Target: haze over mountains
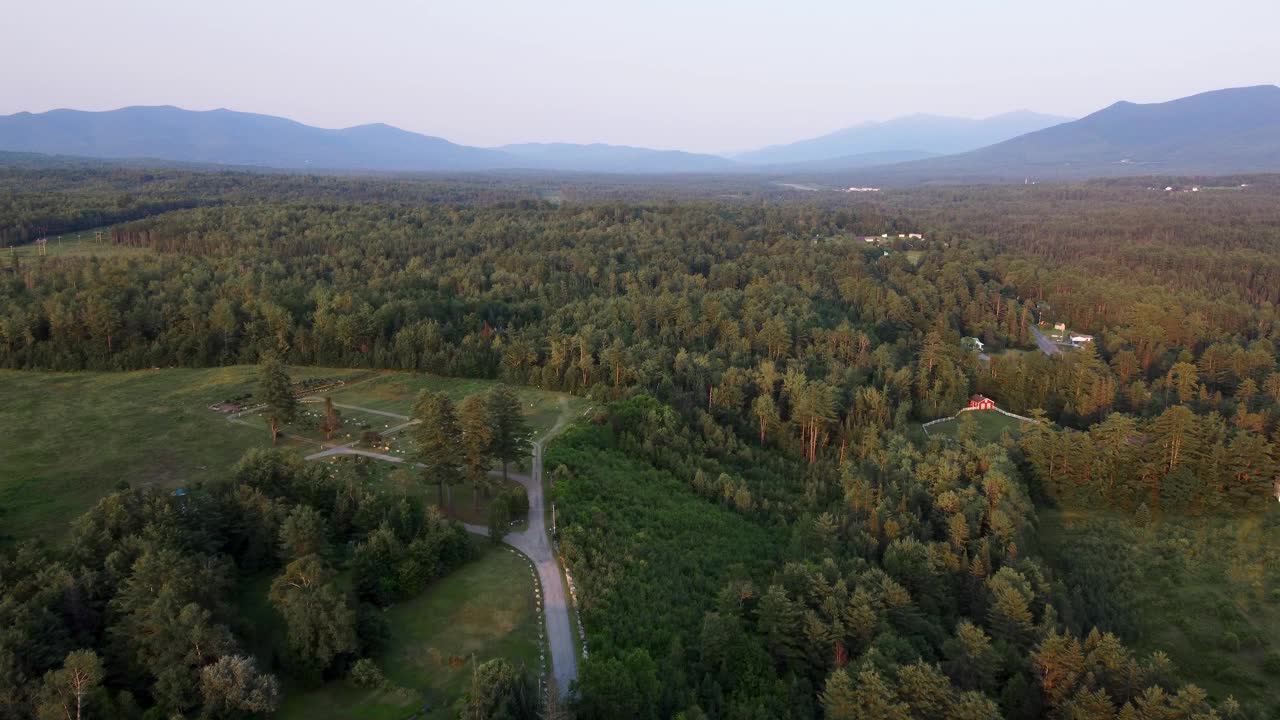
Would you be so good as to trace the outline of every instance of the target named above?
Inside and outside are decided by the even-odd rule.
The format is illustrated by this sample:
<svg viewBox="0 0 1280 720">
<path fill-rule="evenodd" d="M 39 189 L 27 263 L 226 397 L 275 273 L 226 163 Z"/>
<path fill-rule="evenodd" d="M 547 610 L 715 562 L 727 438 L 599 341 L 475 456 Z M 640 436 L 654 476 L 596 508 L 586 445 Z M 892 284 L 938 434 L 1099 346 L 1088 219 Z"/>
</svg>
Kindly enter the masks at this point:
<svg viewBox="0 0 1280 720">
<path fill-rule="evenodd" d="M 876 168 L 876 178 L 903 181 L 1020 181 L 1025 178 L 1058 179 L 1135 175 L 1203 175 L 1280 171 L 1280 86 L 1265 85 L 1212 91 L 1162 103 L 1142 104 L 1121 101 L 1080 119 L 1027 134 L 966 153 Z"/>
<path fill-rule="evenodd" d="M 921 114 L 907 116 L 883 122 L 869 122 L 842 129 L 819 137 L 734 155 L 734 159 L 751 164 L 786 164 L 828 162 L 838 158 L 864 156 L 877 153 L 883 154 L 916 155 L 905 159 L 916 159 L 930 155 L 944 155 L 972 150 L 1071 120 L 1071 118 L 1040 114 L 1023 110 L 980 119 L 960 118 Z"/>
<path fill-rule="evenodd" d="M 600 144 L 531 143 L 489 148 L 471 147 L 381 124 L 326 130 L 278 117 L 227 110 L 190 111 L 172 107 L 132 107 L 100 113 L 61 109 L 39 114 L 23 113 L 0 117 L 0 151 L 112 159 L 133 159 L 300 170 L 376 172 L 447 172 L 519 169 L 605 173 L 703 173 L 754 172 L 777 176 L 815 175 L 880 182 L 981 181 L 1069 178 L 1109 175 L 1280 172 L 1280 87 L 1270 85 L 1214 91 L 1168 102 L 1143 105 L 1121 102 L 1075 121 L 1021 110 L 978 120 L 917 114 L 879 123 L 866 123 L 814 138 L 726 157 L 704 154 Z"/>
</svg>

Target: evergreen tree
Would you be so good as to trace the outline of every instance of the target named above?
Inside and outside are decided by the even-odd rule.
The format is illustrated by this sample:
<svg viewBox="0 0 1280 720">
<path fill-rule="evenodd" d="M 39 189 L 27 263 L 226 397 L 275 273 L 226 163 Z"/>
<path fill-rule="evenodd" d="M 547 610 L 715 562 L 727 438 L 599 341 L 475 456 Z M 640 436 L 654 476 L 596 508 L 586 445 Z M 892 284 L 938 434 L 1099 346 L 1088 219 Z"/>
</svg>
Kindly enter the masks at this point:
<svg viewBox="0 0 1280 720">
<path fill-rule="evenodd" d="M 45 676 L 38 708 L 38 714 L 42 720 L 82 720 L 89 716 L 85 713 L 89 697 L 98 687 L 105 677 L 102 662 L 96 653 L 90 650 L 77 650 L 67 655 L 61 669 L 49 671 Z"/>
<path fill-rule="evenodd" d="M 258 401 L 266 406 L 264 411 L 269 423 L 272 445 L 276 444 L 281 426 L 293 422 L 298 412 L 298 404 L 292 390 L 290 379 L 284 365 L 274 353 L 265 355 L 259 366 L 259 377 L 256 397 Z"/>
<path fill-rule="evenodd" d="M 504 479 L 508 478 L 508 465 L 527 454 L 531 446 L 531 431 L 525 418 L 517 395 L 506 385 L 498 385 L 489 392 L 487 405 L 489 417 L 492 424 L 492 454 L 502 462 Z"/>
<path fill-rule="evenodd" d="M 326 440 L 331 440 L 334 434 L 341 430 L 342 424 L 340 411 L 334 405 L 330 397 L 325 397 L 324 403 L 323 414 L 320 423 L 320 429 L 324 434 Z"/>
<path fill-rule="evenodd" d="M 458 483 L 462 479 L 463 445 L 454 405 L 446 394 L 423 390 L 416 399 L 411 412 L 413 418 L 419 422 L 412 426 L 411 432 L 416 442 L 416 458 L 423 467 L 423 477 L 428 482 L 436 482 L 438 489 L 438 501 L 441 508 L 446 506 L 445 488 Z"/>
<path fill-rule="evenodd" d="M 472 394 L 465 398 L 459 407 L 458 417 L 461 436 L 461 451 L 467 479 L 472 484 L 474 503 L 478 507 L 482 493 L 487 496 L 491 486 L 488 473 L 493 457 L 493 428 L 486 397 L 480 394 Z"/>
<path fill-rule="evenodd" d="M 293 508 L 280 526 L 280 544 L 282 553 L 285 557 L 296 560 L 309 555 L 325 556 L 328 551 L 328 525 L 323 515 L 312 507 L 305 505 L 298 505 Z"/>
</svg>

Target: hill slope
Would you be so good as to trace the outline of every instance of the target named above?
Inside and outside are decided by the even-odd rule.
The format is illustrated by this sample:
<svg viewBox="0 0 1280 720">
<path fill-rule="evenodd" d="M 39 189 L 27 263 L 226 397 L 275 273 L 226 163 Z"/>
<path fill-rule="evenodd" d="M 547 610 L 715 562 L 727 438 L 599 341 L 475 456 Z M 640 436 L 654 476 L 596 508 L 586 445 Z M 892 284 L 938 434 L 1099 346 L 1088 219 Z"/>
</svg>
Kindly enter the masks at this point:
<svg viewBox="0 0 1280 720">
<path fill-rule="evenodd" d="M 929 115 L 913 115 L 882 122 L 864 123 L 815 138 L 788 144 L 772 146 L 734 156 L 736 160 L 746 163 L 774 165 L 816 162 L 851 156 L 860 156 L 878 153 L 914 153 L 918 155 L 938 155 L 968 151 L 1064 122 L 1069 119 L 1025 111 L 1018 111 L 981 119 L 958 118 Z"/>
<path fill-rule="evenodd" d="M 471 147 L 381 124 L 365 125 L 342 129 L 324 129 L 273 116 L 224 110 L 191 111 L 169 106 L 133 107 L 103 112 L 61 110 L 0 116 L 0 152 L 23 153 L 119 160 L 144 158 L 157 161 L 295 169 L 391 172 L 470 171 L 501 169 L 644 173 L 702 172 L 732 169 L 735 163 L 715 156 L 604 145 L 542 144 L 515 145 L 497 149 Z"/>
<path fill-rule="evenodd" d="M 493 151 L 456 145 L 440 138 L 416 134 L 379 124 L 334 130 L 313 127 L 283 118 L 221 109 L 199 112 L 164 106 L 160 107 L 132 107 L 104 112 L 57 110 L 39 114 L 21 113 L 0 118 L 0 150 L 118 159 L 142 157 L 173 161 L 297 169 L 342 169 L 372 171 L 423 170 L 470 170 L 497 167 L 507 164 L 507 157 Z"/>
<path fill-rule="evenodd" d="M 737 163 L 718 156 L 677 151 L 665 151 L 625 146 L 599 144 L 541 143 L 528 143 L 500 146 L 496 150 L 515 156 L 528 166 L 542 169 L 599 172 L 653 173 L 726 171 L 738 168 Z"/>
<path fill-rule="evenodd" d="M 1020 180 L 1025 177 L 1051 179 L 1128 175 L 1219 174 L 1280 171 L 1280 87 L 1270 85 L 1212 91 L 1162 103 L 1146 104 L 1120 102 L 1079 120 L 1051 127 L 968 153 L 874 169 L 876 176 L 909 181 L 959 179 Z"/>
</svg>

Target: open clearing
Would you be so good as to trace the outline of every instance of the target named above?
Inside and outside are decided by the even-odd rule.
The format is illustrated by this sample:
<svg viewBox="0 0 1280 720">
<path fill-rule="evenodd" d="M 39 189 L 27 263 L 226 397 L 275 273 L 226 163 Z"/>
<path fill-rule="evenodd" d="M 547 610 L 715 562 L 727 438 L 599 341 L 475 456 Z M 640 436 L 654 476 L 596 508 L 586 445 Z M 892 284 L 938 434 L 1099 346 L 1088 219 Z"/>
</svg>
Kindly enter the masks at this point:
<svg viewBox="0 0 1280 720">
<path fill-rule="evenodd" d="M 418 393 L 423 390 L 444 392 L 457 403 L 471 394 L 487 392 L 499 382 L 488 380 L 446 378 L 429 374 L 394 372 L 379 372 L 370 377 L 328 393 L 335 403 L 368 408 L 407 416 Z M 564 411 L 579 413 L 590 404 L 587 400 L 560 393 L 525 387 L 515 387 L 516 394 L 522 402 L 526 417 L 535 432 L 535 437 L 540 437 L 550 430 Z"/>
<path fill-rule="evenodd" d="M 481 557 L 439 580 L 417 597 L 384 611 L 391 633 L 388 646 L 374 658 L 389 682 L 381 689 L 358 689 L 342 678 L 313 689 L 287 688 L 286 699 L 276 716 L 282 720 L 358 718 L 372 720 L 401 720 L 429 707 L 419 718 L 452 718 L 451 705 L 464 691 L 474 665 L 498 657 L 537 671 L 539 664 L 539 616 L 533 591 L 534 581 L 527 559 L 508 548 L 491 546 L 486 540 L 477 540 L 483 548 Z M 268 638 L 254 650 L 263 662 L 269 661 L 272 646 L 283 655 L 284 633 L 271 630 L 282 623 L 265 597 L 270 584 L 270 577 L 247 584 L 239 608 Z"/>
<path fill-rule="evenodd" d="M 0 421 L 7 431 L 0 435 L 0 526 L 4 539 L 35 537 L 51 540 L 63 537 L 68 523 L 121 483 L 178 487 L 223 476 L 248 448 L 270 444 L 266 433 L 227 423 L 225 417 L 209 410 L 207 406 L 254 386 L 256 368 L 243 366 L 197 370 L 177 369 L 113 373 L 51 373 L 20 371 L 0 371 L 3 400 L 0 404 Z M 295 368 L 295 379 L 318 375 L 355 375 L 353 371 L 316 370 Z"/>
<path fill-rule="evenodd" d="M 1133 627 L 1129 641 L 1138 652 L 1165 651 L 1187 679 L 1193 679 L 1220 700 L 1231 694 L 1239 699 L 1262 703 L 1274 717 L 1280 716 L 1280 682 L 1265 669 L 1266 656 L 1280 654 L 1280 517 L 1273 509 L 1268 515 L 1225 518 L 1162 518 L 1149 528 L 1137 528 L 1129 517 L 1097 512 L 1041 510 L 1040 538 L 1048 559 L 1060 568 L 1087 556 L 1092 575 L 1069 578 L 1105 591 Z"/>
<path fill-rule="evenodd" d="M 111 244 L 109 226 L 95 230 L 89 230 L 49 237 L 45 254 L 46 258 L 79 257 L 123 257 L 149 254 L 153 251 L 144 248 Z M 23 261 L 37 260 L 40 255 L 41 248 L 33 242 L 3 250 L 0 259 L 7 260 L 12 255 Z M 98 240 L 95 236 L 98 231 L 102 231 L 102 239 Z"/>
<path fill-rule="evenodd" d="M 958 417 L 928 427 L 928 436 L 933 437 L 944 437 L 956 439 L 960 430 L 961 423 L 972 422 L 974 435 L 977 441 L 983 444 L 999 442 L 1005 432 L 1016 439 L 1019 435 L 1024 422 L 995 411 L 976 410 L 963 413 Z"/>
<path fill-rule="evenodd" d="M 242 419 L 252 427 L 228 422 L 227 416 L 210 410 L 210 405 L 254 391 L 257 367 L 236 366 L 224 368 L 62 373 L 0 370 L 0 421 L 7 430 L 0 438 L 0 542 L 32 537 L 53 541 L 65 536 L 68 523 L 122 483 L 175 488 L 224 476 L 248 448 L 269 446 L 266 425 L 249 413 Z M 419 389 L 443 390 L 458 399 L 493 386 L 491 381 L 458 380 L 423 374 L 362 370 L 290 367 L 292 379 L 335 378 L 349 382 L 332 395 L 336 401 L 406 415 Z M 553 427 L 561 412 L 586 407 L 587 401 L 554 392 L 517 388 L 536 433 L 541 435 Z M 322 438 L 310 422 L 287 429 L 307 441 L 283 439 L 280 446 L 306 453 L 315 452 Z M 352 434 L 358 438 L 361 424 L 384 430 L 395 421 L 375 413 L 344 410 Z M 321 406 L 308 404 L 303 407 L 317 413 Z"/>
</svg>

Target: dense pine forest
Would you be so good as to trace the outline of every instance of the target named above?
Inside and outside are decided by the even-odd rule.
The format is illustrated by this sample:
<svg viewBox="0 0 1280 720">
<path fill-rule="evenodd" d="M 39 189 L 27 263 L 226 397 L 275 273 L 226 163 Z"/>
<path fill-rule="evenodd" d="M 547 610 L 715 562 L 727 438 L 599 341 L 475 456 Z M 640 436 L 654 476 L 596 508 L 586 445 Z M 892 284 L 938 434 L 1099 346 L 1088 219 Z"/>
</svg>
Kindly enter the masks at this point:
<svg viewBox="0 0 1280 720">
<path fill-rule="evenodd" d="M 550 445 L 545 460 L 558 513 L 558 548 L 574 578 L 588 650 L 570 708 L 577 718 L 1178 718 L 1280 718 L 1280 697 L 1263 682 L 1196 675 L 1149 642 L 1132 599 L 1137 574 L 1117 559 L 1157 541 L 1163 552 L 1192 554 L 1194 543 L 1160 534 L 1187 522 L 1227 529 L 1246 520 L 1260 538 L 1255 605 L 1280 604 L 1280 182 L 1268 177 L 1211 181 L 1198 193 L 1164 190 L 1185 180 L 889 190 L 873 198 L 798 193 L 695 178 L 668 185 L 538 178 L 356 178 L 81 167 L 0 171 L 0 246 L 97 226 L 128 256 L 0 257 L 0 368 L 70 371 L 251 364 L 272 356 L 294 365 L 414 370 L 564 391 L 593 399 L 598 409 Z M 279 691 L 242 651 L 226 605 L 231 576 L 268 570 L 281 577 L 273 595 L 301 640 L 281 666 L 296 677 L 346 671 L 386 632 L 371 609 L 469 559 L 458 529 L 418 507 L 397 507 L 268 452 L 229 469 L 196 523 L 170 497 L 123 489 L 76 522 L 67 547 L 5 546 L 0 569 L 0 718 L 57 717 L 78 675 L 96 676 L 98 717 L 245 717 L 266 708 L 230 698 Z M 957 419 L 954 437 L 925 433 L 921 423 L 954 415 L 978 392 L 1031 421 L 993 442 L 978 439 L 971 412 Z M 316 536 L 358 545 L 386 566 L 344 600 Z M 1050 548 L 1042 516 L 1089 515 L 1097 538 Z M 1280 679 L 1280 642 L 1253 627 L 1235 634 L 1274 682 Z M 1093 340 L 1045 353 L 1043 334 L 1059 323 Z M 393 563 L 406 586 L 374 591 Z"/>
</svg>

